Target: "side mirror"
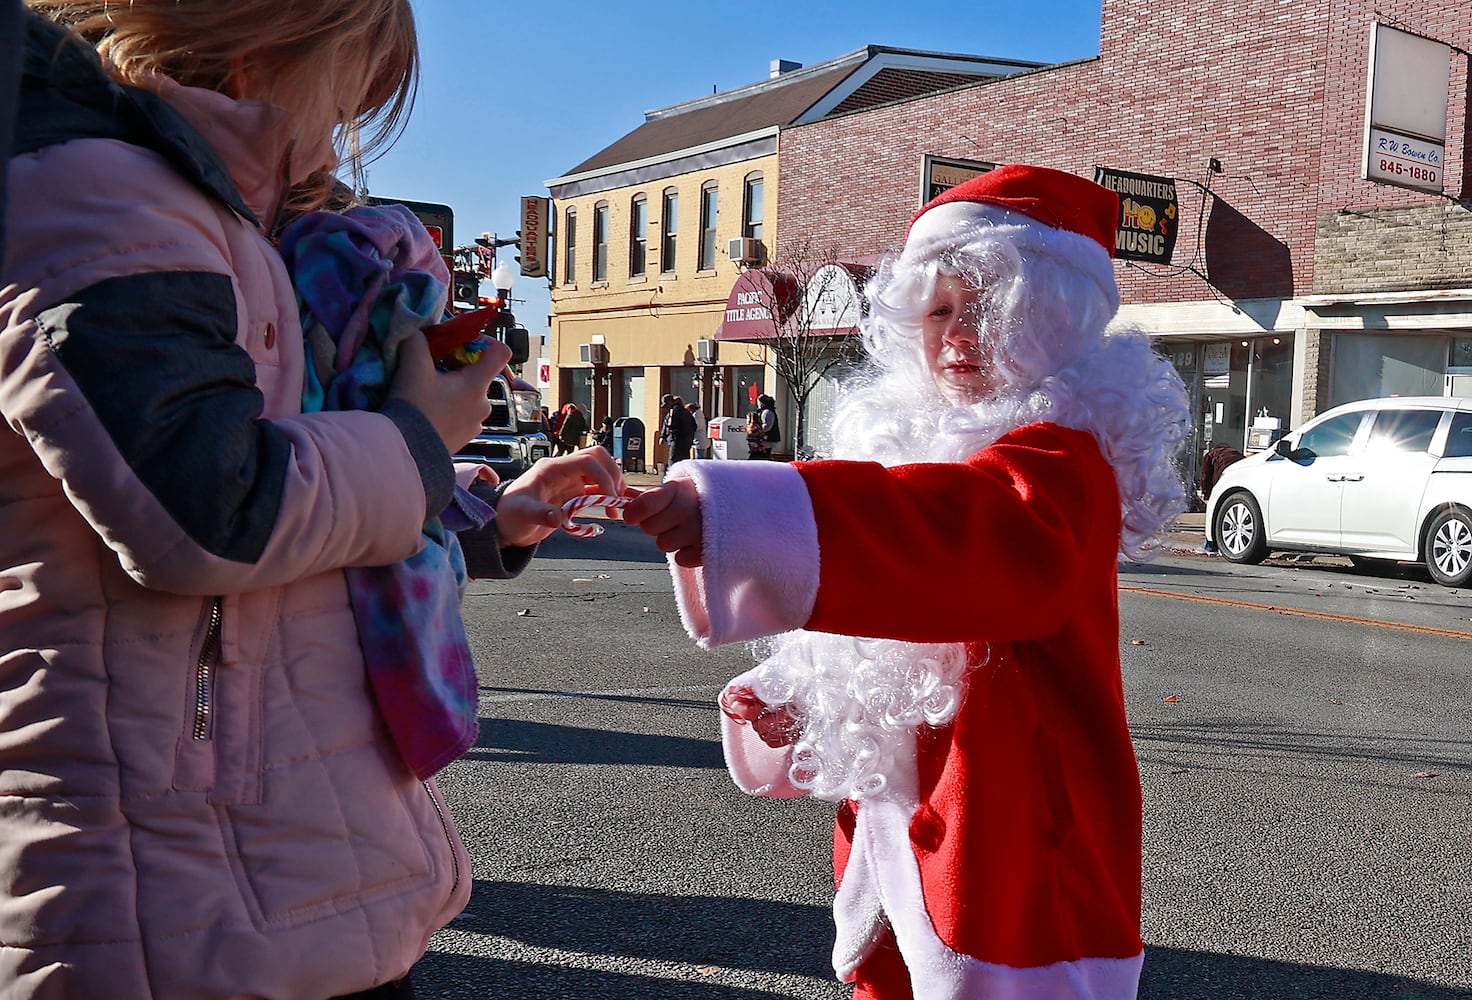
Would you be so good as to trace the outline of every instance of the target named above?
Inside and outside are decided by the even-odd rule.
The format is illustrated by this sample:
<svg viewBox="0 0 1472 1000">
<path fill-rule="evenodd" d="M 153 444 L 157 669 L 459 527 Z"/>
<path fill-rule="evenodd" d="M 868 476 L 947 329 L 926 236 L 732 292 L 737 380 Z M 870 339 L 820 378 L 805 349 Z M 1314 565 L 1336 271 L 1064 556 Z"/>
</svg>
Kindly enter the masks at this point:
<svg viewBox="0 0 1472 1000">
<path fill-rule="evenodd" d="M 1284 458 L 1292 458 L 1294 450 L 1286 438 L 1281 438 L 1275 443 L 1274 450 L 1276 454 Z"/>
<path fill-rule="evenodd" d="M 519 324 L 499 330 L 502 340 L 511 351 L 510 364 L 524 364 L 529 358 L 529 332 Z"/>
<path fill-rule="evenodd" d="M 529 360 L 529 332 L 518 323 L 510 310 L 502 307 L 495 315 L 490 332 L 512 351 L 508 364 L 523 364 Z"/>
</svg>

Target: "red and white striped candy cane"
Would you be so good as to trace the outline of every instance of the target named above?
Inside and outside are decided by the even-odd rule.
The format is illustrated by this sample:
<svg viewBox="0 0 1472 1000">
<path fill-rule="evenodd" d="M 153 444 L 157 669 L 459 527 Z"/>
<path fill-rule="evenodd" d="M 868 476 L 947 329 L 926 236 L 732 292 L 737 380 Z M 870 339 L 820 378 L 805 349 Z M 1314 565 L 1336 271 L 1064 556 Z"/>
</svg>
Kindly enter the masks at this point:
<svg viewBox="0 0 1472 1000">
<path fill-rule="evenodd" d="M 632 498 L 595 494 L 591 494 L 574 498 L 564 503 L 561 508 L 564 514 L 563 530 L 579 537 L 595 537 L 603 533 L 604 529 L 600 524 L 576 522 L 572 519 L 574 514 L 586 508 L 595 507 L 604 508 L 612 520 L 617 518 L 616 511 L 629 505 Z"/>
</svg>

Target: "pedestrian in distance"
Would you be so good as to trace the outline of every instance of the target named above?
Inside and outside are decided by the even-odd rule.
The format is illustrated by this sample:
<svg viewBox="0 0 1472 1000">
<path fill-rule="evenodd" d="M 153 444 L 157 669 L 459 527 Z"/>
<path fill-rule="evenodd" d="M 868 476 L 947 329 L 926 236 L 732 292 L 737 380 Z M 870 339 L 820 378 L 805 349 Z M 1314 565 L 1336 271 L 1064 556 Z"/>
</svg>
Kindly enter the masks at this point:
<svg viewBox="0 0 1472 1000">
<path fill-rule="evenodd" d="M 570 402 L 563 406 L 561 419 L 557 429 L 557 455 L 571 455 L 582 447 L 584 437 L 588 430 L 587 418 L 578 404 Z"/>
<path fill-rule="evenodd" d="M 604 416 L 599 428 L 594 434 L 594 444 L 603 448 L 612 453 L 614 445 L 614 419 L 610 416 Z"/>
<path fill-rule="evenodd" d="M 410 969 L 471 894 L 470 862 L 437 786 L 390 731 L 370 678 L 345 572 L 410 559 L 462 481 L 497 511 L 463 550 L 469 574 L 508 575 L 561 520 L 560 502 L 589 490 L 620 492 L 624 482 L 605 454 L 544 463 L 504 489 L 450 459 L 488 416 L 487 387 L 509 356 L 498 343 L 459 371 L 437 371 L 423 335 L 402 336 L 386 398 L 378 408 L 303 411 L 310 359 L 286 266 L 272 240 L 282 221 L 321 206 L 335 182 L 336 137 L 369 152 L 408 114 L 419 60 L 409 0 L 130 0 L 29 0 L 14 153 L 7 165 L 9 235 L 0 300 L 0 413 L 13 433 L 0 436 L 6 502 L 0 509 L 0 763 L 8 803 L 0 820 L 0 909 L 7 926 L 0 989 L 4 997 L 412 997 Z M 475 720 L 474 673 L 469 689 L 442 693 Z"/>
<path fill-rule="evenodd" d="M 758 397 L 758 413 L 768 454 L 776 450 L 782 439 L 780 424 L 775 407 L 775 401 L 772 396 L 764 394 Z"/>
<path fill-rule="evenodd" d="M 748 413 L 746 432 L 746 439 L 748 447 L 747 459 L 752 460 L 765 460 L 770 458 L 770 446 L 767 440 L 767 431 L 763 425 L 760 411 L 753 410 Z"/>
<path fill-rule="evenodd" d="M 697 429 L 696 422 L 681 396 L 670 396 L 669 406 L 664 418 L 663 435 L 670 448 L 670 466 L 691 458 Z"/>
<path fill-rule="evenodd" d="M 1203 454 L 1199 482 L 1199 498 L 1203 506 L 1209 499 L 1214 487 L 1227 467 L 1243 459 L 1245 454 L 1231 445 L 1214 445 Z M 1219 550 L 1215 542 L 1209 540 L 1203 541 L 1203 551 L 1209 554 L 1217 554 Z"/>
<path fill-rule="evenodd" d="M 698 403 L 691 402 L 685 405 L 694 423 L 693 457 L 702 459 L 710 457 L 711 438 L 710 438 L 708 422 Z"/>
<path fill-rule="evenodd" d="M 1067 1000 L 1130 1000 L 1140 978 L 1141 789 L 1125 713 L 1118 646 L 1117 557 L 1146 558 L 1157 549 L 1186 495 L 1171 460 L 1188 426 L 1185 387 L 1141 331 L 1107 328 L 1119 305 L 1111 258 L 1119 204 L 1115 193 L 1069 172 L 1012 164 L 956 186 L 925 205 L 867 287 L 870 310 L 860 327 L 874 370 L 840 392 L 835 422 L 838 459 L 788 464 L 688 463 L 624 512 L 670 555 L 680 614 L 701 647 L 761 639 L 759 664 L 730 683 L 720 697 L 726 763 L 741 789 L 766 796 L 814 795 L 837 803 L 834 965 L 859 999 L 1029 997 Z"/>
</svg>

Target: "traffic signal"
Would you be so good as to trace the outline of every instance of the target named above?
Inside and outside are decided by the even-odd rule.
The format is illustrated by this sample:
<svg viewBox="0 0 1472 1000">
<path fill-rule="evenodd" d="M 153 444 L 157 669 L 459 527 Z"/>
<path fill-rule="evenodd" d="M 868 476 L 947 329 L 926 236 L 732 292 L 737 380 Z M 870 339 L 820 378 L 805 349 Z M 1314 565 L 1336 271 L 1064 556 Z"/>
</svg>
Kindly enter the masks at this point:
<svg viewBox="0 0 1472 1000">
<path fill-rule="evenodd" d="M 520 255 L 522 231 L 519 229 L 515 231 L 515 244 L 514 244 L 518 251 L 515 256 L 515 260 L 519 270 L 522 262 L 521 253 Z"/>
<path fill-rule="evenodd" d="M 472 272 L 456 271 L 453 277 L 453 300 L 458 303 L 465 303 L 473 307 L 478 301 L 480 279 L 478 275 Z"/>
</svg>

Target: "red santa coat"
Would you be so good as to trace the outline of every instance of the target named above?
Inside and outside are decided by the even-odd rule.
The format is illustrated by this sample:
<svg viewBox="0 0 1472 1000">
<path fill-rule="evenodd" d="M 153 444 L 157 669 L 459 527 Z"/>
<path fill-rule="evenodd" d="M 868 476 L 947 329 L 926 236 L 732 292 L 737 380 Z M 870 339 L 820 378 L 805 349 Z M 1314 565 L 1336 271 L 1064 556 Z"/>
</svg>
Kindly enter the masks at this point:
<svg viewBox="0 0 1472 1000">
<path fill-rule="evenodd" d="M 920 642 L 965 642 L 973 664 L 961 709 L 951 724 L 915 734 L 915 774 L 899 778 L 895 798 L 840 808 L 835 841 L 838 974 L 858 982 L 857 998 L 917 998 L 1126 998 L 1135 996 L 1142 957 L 1140 922 L 1141 795 L 1120 680 L 1116 571 L 1121 513 L 1115 478 L 1091 435 L 1050 423 L 1016 429 L 964 462 L 885 467 L 868 462 L 818 462 L 765 467 L 703 462 L 683 472 L 701 491 L 705 567 L 676 571 L 676 589 L 687 626 L 702 645 L 718 645 L 796 628 Z M 726 755 L 737 784 L 756 794 L 788 795 L 785 753 L 762 746 L 749 728 L 726 722 Z"/>
</svg>

